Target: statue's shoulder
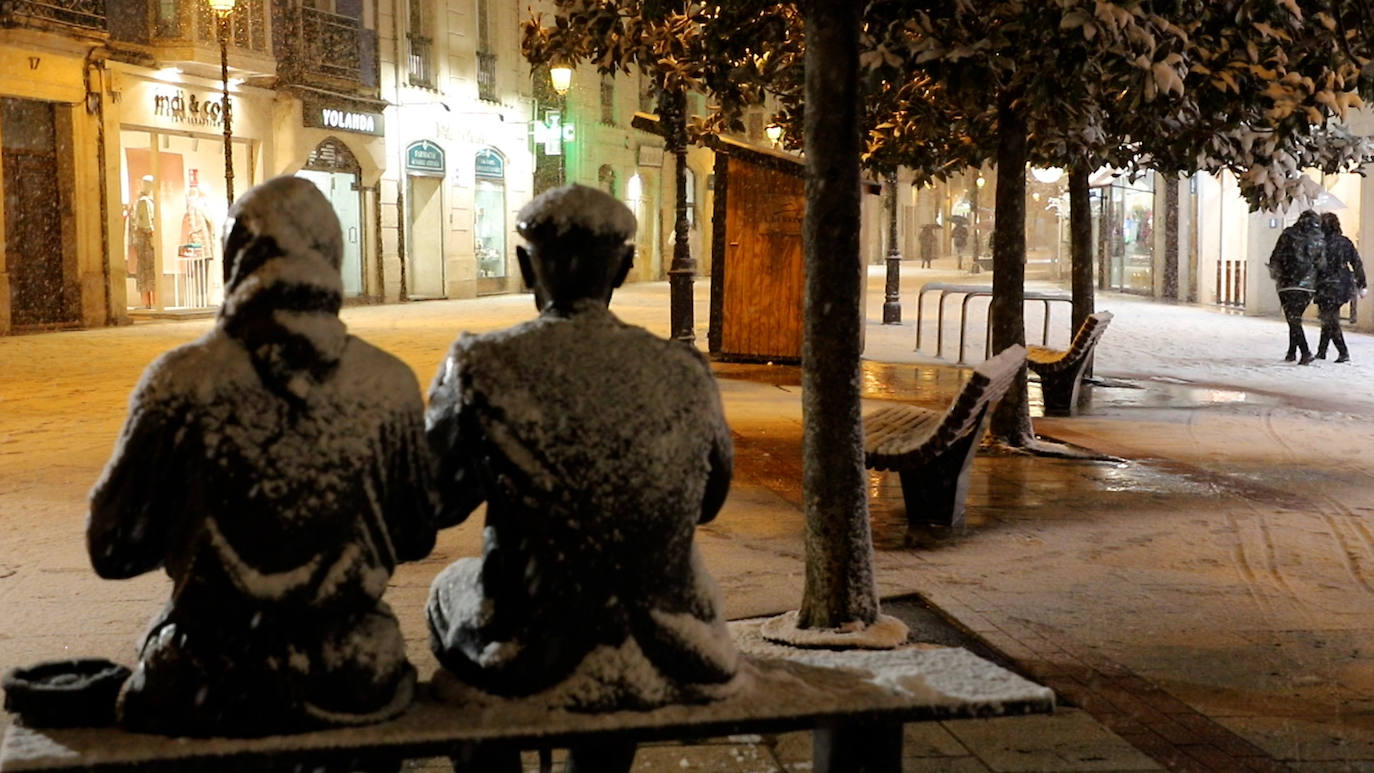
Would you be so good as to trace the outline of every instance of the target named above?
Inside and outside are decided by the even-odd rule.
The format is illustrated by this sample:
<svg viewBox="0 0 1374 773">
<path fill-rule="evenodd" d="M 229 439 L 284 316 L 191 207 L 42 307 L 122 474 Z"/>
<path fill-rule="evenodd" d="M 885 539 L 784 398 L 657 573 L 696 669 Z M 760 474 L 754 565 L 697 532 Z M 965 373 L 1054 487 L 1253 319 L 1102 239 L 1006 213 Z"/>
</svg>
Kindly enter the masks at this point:
<svg viewBox="0 0 1374 773">
<path fill-rule="evenodd" d="M 138 400 L 144 403 L 173 403 L 201 397 L 212 392 L 216 382 L 232 381 L 240 371 L 244 377 L 254 377 L 246 352 L 216 328 L 194 341 L 183 344 L 165 352 L 152 361 L 145 369 L 135 391 Z"/>
<path fill-rule="evenodd" d="M 343 353 L 341 363 L 344 369 L 343 376 L 351 380 L 352 385 L 367 390 L 377 400 L 394 399 L 409 403 L 412 397 L 418 398 L 419 392 L 418 381 L 412 369 L 396 356 L 356 336 L 349 335 Z"/>
</svg>

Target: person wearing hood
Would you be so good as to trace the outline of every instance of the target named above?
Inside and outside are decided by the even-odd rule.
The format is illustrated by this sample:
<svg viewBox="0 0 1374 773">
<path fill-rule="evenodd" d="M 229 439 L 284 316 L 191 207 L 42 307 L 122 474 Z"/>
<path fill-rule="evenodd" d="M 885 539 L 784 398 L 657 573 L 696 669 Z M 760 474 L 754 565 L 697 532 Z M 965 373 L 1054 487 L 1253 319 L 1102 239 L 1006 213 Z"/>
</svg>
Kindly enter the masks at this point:
<svg viewBox="0 0 1374 773">
<path fill-rule="evenodd" d="M 457 338 L 428 393 L 427 434 L 435 457 L 443 527 L 461 520 L 486 501 L 482 555 L 453 562 L 433 580 L 426 610 L 432 650 L 453 678 L 485 692 L 511 696 L 540 695 L 541 705 L 588 710 L 640 708 L 720 697 L 733 690 L 739 658 L 722 617 L 720 593 L 703 566 L 693 538 L 695 526 L 713 519 L 726 499 L 732 468 L 732 441 L 714 378 L 698 350 L 619 321 L 607 305 L 632 266 L 636 220 L 628 207 L 599 190 L 570 184 L 544 193 L 523 207 L 516 228 L 527 244 L 516 249 L 523 278 L 533 289 L 539 317 L 504 330 Z M 578 770 L 611 767 L 611 758 L 573 749 Z"/>
<path fill-rule="evenodd" d="M 1329 212 L 1321 215 L 1320 220 L 1325 242 L 1325 260 L 1316 277 L 1315 296 L 1321 322 L 1321 333 L 1316 358 L 1325 359 L 1329 344 L 1334 343 L 1339 354 L 1335 362 L 1342 363 L 1350 360 L 1340 323 L 1340 308 L 1358 293 L 1362 298 L 1367 290 L 1366 276 L 1361 259 L 1352 241 L 1343 234 L 1338 215 Z"/>
<path fill-rule="evenodd" d="M 142 639 L 138 665 L 119 696 L 118 719 L 129 729 L 180 735 L 257 735 L 378 721 L 402 713 L 412 700 L 415 680 L 396 617 L 380 598 L 397 563 L 427 556 L 435 542 L 435 509 L 419 385 L 408 366 L 350 334 L 338 316 L 342 298 L 340 225 L 327 199 L 306 179 L 279 176 L 246 192 L 230 210 L 223 250 L 226 299 L 210 332 L 157 358 L 145 371 L 129 400 L 129 413 L 111 458 L 91 494 L 86 536 L 90 561 L 100 577 L 120 580 L 163 568 L 172 580 L 171 596 Z"/>
<path fill-rule="evenodd" d="M 1319 263 L 1324 260 L 1324 241 L 1317 212 L 1305 209 L 1298 217 L 1295 223 L 1283 230 L 1271 254 L 1268 264 L 1269 273 L 1275 282 L 1281 306 L 1289 329 L 1288 346 L 1284 360 L 1292 362 L 1301 353 L 1300 365 L 1309 365 L 1313 360 L 1302 326 L 1302 316 L 1313 299 Z"/>
</svg>

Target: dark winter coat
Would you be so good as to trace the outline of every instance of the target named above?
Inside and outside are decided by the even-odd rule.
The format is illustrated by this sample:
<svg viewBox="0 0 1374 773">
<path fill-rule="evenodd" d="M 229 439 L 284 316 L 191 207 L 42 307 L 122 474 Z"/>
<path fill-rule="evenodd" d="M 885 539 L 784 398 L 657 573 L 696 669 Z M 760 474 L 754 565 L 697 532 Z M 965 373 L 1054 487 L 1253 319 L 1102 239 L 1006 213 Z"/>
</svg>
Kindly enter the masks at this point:
<svg viewBox="0 0 1374 773">
<path fill-rule="evenodd" d="M 432 646 L 440 662 L 462 680 L 493 693 L 523 695 L 548 690 L 547 704 L 602 709 L 649 706 L 716 695 L 734 676 L 738 657 L 722 618 L 719 593 L 703 566 L 692 538 L 697 525 L 713 519 L 723 502 L 732 470 L 732 440 L 707 363 L 695 350 L 622 322 L 596 301 L 578 301 L 570 316 L 545 315 L 507 330 L 458 338 L 430 389 L 427 432 L 437 463 L 444 524 L 462 519 L 483 500 L 487 503 L 482 557 L 459 560 L 434 579 L 427 611 Z"/>
<path fill-rule="evenodd" d="M 1352 241 L 1345 234 L 1327 234 L 1325 244 L 1325 262 L 1316 277 L 1316 300 L 1319 305 L 1340 306 L 1350 300 L 1356 289 L 1366 287 L 1366 278 L 1362 261 Z"/>
<path fill-rule="evenodd" d="M 1294 224 L 1283 230 L 1271 254 L 1268 264 L 1269 272 L 1279 291 L 1297 289 L 1311 291 L 1315 289 L 1318 264 L 1324 260 L 1324 238 L 1316 215 L 1304 212 Z"/>
<path fill-rule="evenodd" d="M 381 720 L 404 710 L 413 696 L 414 677 L 395 616 L 380 600 L 397 562 L 422 558 L 432 549 L 436 527 L 419 385 L 405 364 L 349 334 L 337 316 L 341 298 L 338 226 L 327 201 L 307 180 L 279 177 L 245 194 L 231 213 L 236 222 L 227 244 L 227 296 L 214 330 L 152 362 L 131 396 L 129 415 L 113 455 L 91 495 L 87 540 L 91 563 L 103 578 L 128 578 L 163 567 L 172 580 L 171 597 L 146 634 L 138 667 L 120 698 L 121 721 L 136 729 L 177 734 L 251 735 Z"/>
</svg>

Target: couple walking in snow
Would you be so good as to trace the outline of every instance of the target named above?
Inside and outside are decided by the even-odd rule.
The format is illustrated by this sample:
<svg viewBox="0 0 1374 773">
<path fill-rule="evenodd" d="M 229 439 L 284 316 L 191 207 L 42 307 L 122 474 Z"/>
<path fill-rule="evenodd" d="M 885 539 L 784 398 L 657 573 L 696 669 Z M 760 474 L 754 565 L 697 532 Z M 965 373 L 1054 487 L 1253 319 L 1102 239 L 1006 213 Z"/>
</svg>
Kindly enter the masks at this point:
<svg viewBox="0 0 1374 773">
<path fill-rule="evenodd" d="M 1367 285 L 1362 261 L 1351 240 L 1342 233 L 1339 218 L 1333 213 L 1318 214 L 1312 210 L 1304 210 L 1293 225 L 1283 230 L 1267 264 L 1272 277 L 1275 281 L 1281 306 L 1289 328 L 1289 341 L 1285 361 L 1298 360 L 1299 364 L 1308 365 L 1315 359 L 1325 359 L 1330 344 L 1334 343 L 1338 354 L 1336 362 L 1349 362 L 1349 355 L 1340 325 L 1340 308 L 1357 294 L 1365 296 Z M 1315 358 L 1310 350 L 1302 326 L 1303 314 L 1314 299 L 1317 304 L 1321 323 L 1321 335 Z"/>
</svg>

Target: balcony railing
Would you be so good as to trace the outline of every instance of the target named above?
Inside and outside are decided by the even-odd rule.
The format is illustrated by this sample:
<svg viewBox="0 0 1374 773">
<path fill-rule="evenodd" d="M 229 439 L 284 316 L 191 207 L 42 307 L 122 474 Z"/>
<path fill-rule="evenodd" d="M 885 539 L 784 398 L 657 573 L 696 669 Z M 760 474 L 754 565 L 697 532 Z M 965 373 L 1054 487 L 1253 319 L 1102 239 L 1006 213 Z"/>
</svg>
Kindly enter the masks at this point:
<svg viewBox="0 0 1374 773">
<path fill-rule="evenodd" d="M 373 80 L 363 74 L 365 34 L 358 18 L 300 6 L 290 11 L 286 50 L 277 52 L 279 71 L 292 80 L 303 82 L 309 77 L 318 75 L 360 83 L 368 83 Z M 367 57 L 367 62 L 375 64 L 375 57 Z M 368 42 L 375 46 L 375 37 L 369 37 Z"/>
<path fill-rule="evenodd" d="M 477 55 L 477 80 L 479 95 L 479 99 L 492 102 L 497 102 L 496 75 L 496 55 L 492 53 L 479 51 Z"/>
<path fill-rule="evenodd" d="M 0 0 L 0 26 L 7 27 L 25 26 L 30 27 L 44 27 L 53 24 L 93 31 L 104 31 L 108 29 L 105 0 Z"/>
<path fill-rule="evenodd" d="M 435 84 L 433 65 L 432 40 L 427 37 L 409 33 L 407 37 L 409 42 L 408 71 L 410 85 L 427 88 L 433 88 Z"/>
<path fill-rule="evenodd" d="M 216 18 L 206 2 L 175 2 L 171 0 L 159 0 L 154 3 L 152 43 L 160 44 L 195 43 L 205 45 L 217 45 L 218 26 Z M 267 54 L 269 37 L 264 0 L 239 0 L 229 17 L 230 46 L 260 54 Z"/>
</svg>

